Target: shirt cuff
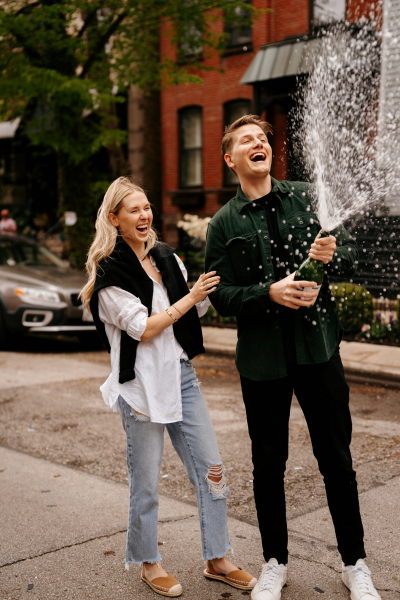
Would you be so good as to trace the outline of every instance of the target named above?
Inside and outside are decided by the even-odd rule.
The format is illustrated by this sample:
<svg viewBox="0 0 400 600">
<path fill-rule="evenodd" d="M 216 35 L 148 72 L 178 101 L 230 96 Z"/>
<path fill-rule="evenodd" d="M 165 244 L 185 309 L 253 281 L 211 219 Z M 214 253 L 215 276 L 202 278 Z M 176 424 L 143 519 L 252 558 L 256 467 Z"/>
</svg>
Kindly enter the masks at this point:
<svg viewBox="0 0 400 600">
<path fill-rule="evenodd" d="M 211 305 L 211 302 L 208 295 L 206 298 L 199 302 L 195 305 L 198 313 L 199 318 L 200 318 L 205 315 L 208 309 Z"/>
</svg>

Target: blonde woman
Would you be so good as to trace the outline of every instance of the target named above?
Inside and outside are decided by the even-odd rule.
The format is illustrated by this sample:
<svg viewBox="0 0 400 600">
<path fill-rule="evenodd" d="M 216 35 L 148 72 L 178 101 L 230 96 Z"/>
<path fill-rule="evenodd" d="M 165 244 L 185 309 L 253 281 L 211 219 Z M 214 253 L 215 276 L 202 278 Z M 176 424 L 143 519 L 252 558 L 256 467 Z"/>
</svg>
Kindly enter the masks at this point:
<svg viewBox="0 0 400 600">
<path fill-rule="evenodd" d="M 122 176 L 109 187 L 98 213 L 95 238 L 88 255 L 87 268 L 89 279 L 81 295 L 87 309 L 91 311 L 98 331 L 111 355 L 112 373 L 101 388 L 104 400 L 111 409 L 120 413 L 126 434 L 130 497 L 125 564 L 128 569 L 131 562 L 142 565 L 142 580 L 159 594 L 171 597 L 179 596 L 183 591 L 179 582 L 163 569 L 157 543 L 158 483 L 163 451 L 163 440 L 165 427 L 191 481 L 196 488 L 203 558 L 208 563 L 204 573 L 207 578 L 220 580 L 240 589 L 252 589 L 257 581 L 250 575 L 234 565 L 224 556 L 230 547 L 227 525 L 226 488 L 223 468 L 213 427 L 191 361 L 193 357 L 204 351 L 199 317 L 205 313 L 209 305 L 208 294 L 217 288 L 219 278 L 215 271 L 201 275 L 190 292 L 187 286 L 187 275 L 184 265 L 167 244 L 158 241 L 152 225 L 153 218 L 151 206 L 143 190 Z"/>
</svg>

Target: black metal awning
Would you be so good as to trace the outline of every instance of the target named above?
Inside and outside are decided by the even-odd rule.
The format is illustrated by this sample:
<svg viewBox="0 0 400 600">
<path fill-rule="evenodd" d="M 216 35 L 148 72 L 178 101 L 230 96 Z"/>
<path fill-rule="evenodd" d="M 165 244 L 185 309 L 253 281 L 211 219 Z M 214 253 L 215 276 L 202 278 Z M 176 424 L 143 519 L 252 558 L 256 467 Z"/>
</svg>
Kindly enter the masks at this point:
<svg viewBox="0 0 400 600">
<path fill-rule="evenodd" d="M 241 79 L 240 83 L 253 85 L 273 79 L 292 76 L 307 73 L 312 70 L 316 58 L 319 54 L 322 41 L 321 37 L 307 40 L 302 39 L 289 42 L 283 42 L 275 44 L 271 44 L 261 47 Z"/>
</svg>

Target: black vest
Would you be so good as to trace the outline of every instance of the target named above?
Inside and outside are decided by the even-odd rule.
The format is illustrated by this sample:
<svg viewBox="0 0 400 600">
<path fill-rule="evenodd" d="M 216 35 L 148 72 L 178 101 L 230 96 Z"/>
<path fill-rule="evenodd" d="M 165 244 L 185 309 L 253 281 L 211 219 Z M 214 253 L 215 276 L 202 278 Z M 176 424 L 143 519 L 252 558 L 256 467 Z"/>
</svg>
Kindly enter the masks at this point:
<svg viewBox="0 0 400 600">
<path fill-rule="evenodd" d="M 123 239 L 119 238 L 111 255 L 102 261 L 99 265 L 92 295 L 90 302 L 90 307 L 96 328 L 109 353 L 111 349 L 104 324 L 99 318 L 98 299 L 98 293 L 101 289 L 112 286 L 117 286 L 139 298 L 148 311 L 150 317 L 152 309 L 153 287 L 153 281 L 146 273 L 135 253 Z M 163 283 L 166 287 L 171 305 L 179 300 L 189 292 L 188 287 L 181 270 L 174 255 L 174 249 L 162 242 L 158 242 L 150 252 L 161 274 Z M 201 353 L 205 352 L 200 322 L 196 307 L 193 307 L 173 325 L 174 335 L 190 359 Z M 121 331 L 120 367 L 119 384 L 135 379 L 135 364 L 138 342 L 128 335 L 125 331 Z"/>
</svg>

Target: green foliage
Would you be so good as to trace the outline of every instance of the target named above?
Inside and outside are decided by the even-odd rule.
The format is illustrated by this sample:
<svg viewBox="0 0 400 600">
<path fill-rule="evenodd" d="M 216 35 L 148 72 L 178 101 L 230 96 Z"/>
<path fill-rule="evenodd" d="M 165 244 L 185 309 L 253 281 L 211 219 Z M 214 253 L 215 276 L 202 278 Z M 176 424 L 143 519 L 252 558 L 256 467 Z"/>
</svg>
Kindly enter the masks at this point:
<svg viewBox="0 0 400 600">
<path fill-rule="evenodd" d="M 236 317 L 232 316 L 226 317 L 222 317 L 216 310 L 213 306 L 210 306 L 207 312 L 201 319 L 201 324 L 216 325 L 231 325 L 236 326 Z"/>
<path fill-rule="evenodd" d="M 110 0 L 9 0 L 0 3 L 0 121 L 21 117 L 20 132 L 25 134 L 32 144 L 55 151 L 57 157 L 59 178 L 59 211 L 76 210 L 79 222 L 69 231 L 74 263 L 81 265 L 83 258 L 82 249 L 93 233 L 93 223 L 88 221 L 93 217 L 92 184 L 87 167 L 91 156 L 100 149 L 126 142 L 126 133 L 118 128 L 115 104 L 123 100 L 130 85 L 135 84 L 146 93 L 183 82 L 201 83 L 201 71 L 218 68 L 214 65 L 202 63 L 214 51 L 223 52 L 227 34 L 216 31 L 214 22 L 222 17 L 221 8 L 230 22 L 245 12 L 249 22 L 260 13 L 241 0 Z M 160 26 L 172 48 L 178 48 L 178 59 L 160 55 Z M 189 59 L 183 48 L 200 48 L 201 53 Z M 77 181 L 69 181 L 67 174 L 73 171 Z M 242 26 L 247 24 L 239 19 Z"/>
<path fill-rule="evenodd" d="M 335 297 L 338 310 L 339 317 L 344 328 L 345 333 L 359 333 L 363 325 L 372 323 L 373 317 L 373 306 L 372 297 L 366 288 L 349 283 L 338 283 L 330 285 L 331 294 Z"/>
<path fill-rule="evenodd" d="M 214 50 L 223 51 L 227 35 L 222 31 L 216 34 L 214 21 L 221 18 L 221 11 L 215 10 L 222 7 L 226 18 L 233 22 L 241 10 L 249 24 L 260 12 L 241 0 L 167 0 L 127 0 L 123 3 L 117 0 L 44 0 L 38 3 L 27 0 L 11 0 L 0 5 L 0 118 L 9 119 L 23 115 L 31 120 L 30 134 L 35 142 L 49 143 L 48 132 L 66 129 L 63 119 L 85 122 L 89 113 L 101 117 L 116 100 L 116 94 L 123 91 L 131 84 L 135 84 L 145 91 L 158 89 L 171 84 L 201 81 L 201 72 L 195 73 L 194 69 L 206 70 L 213 67 L 200 62 Z M 163 33 L 177 50 L 180 60 L 176 61 L 159 53 L 160 24 L 164 24 Z M 100 129 L 88 124 L 89 134 L 83 140 L 89 155 L 101 134 Z M 203 51 L 188 62 L 184 49 L 199 48 Z M 74 138 L 71 128 L 67 126 L 67 137 Z M 61 134 L 54 144 L 58 147 L 62 142 Z"/>
</svg>

